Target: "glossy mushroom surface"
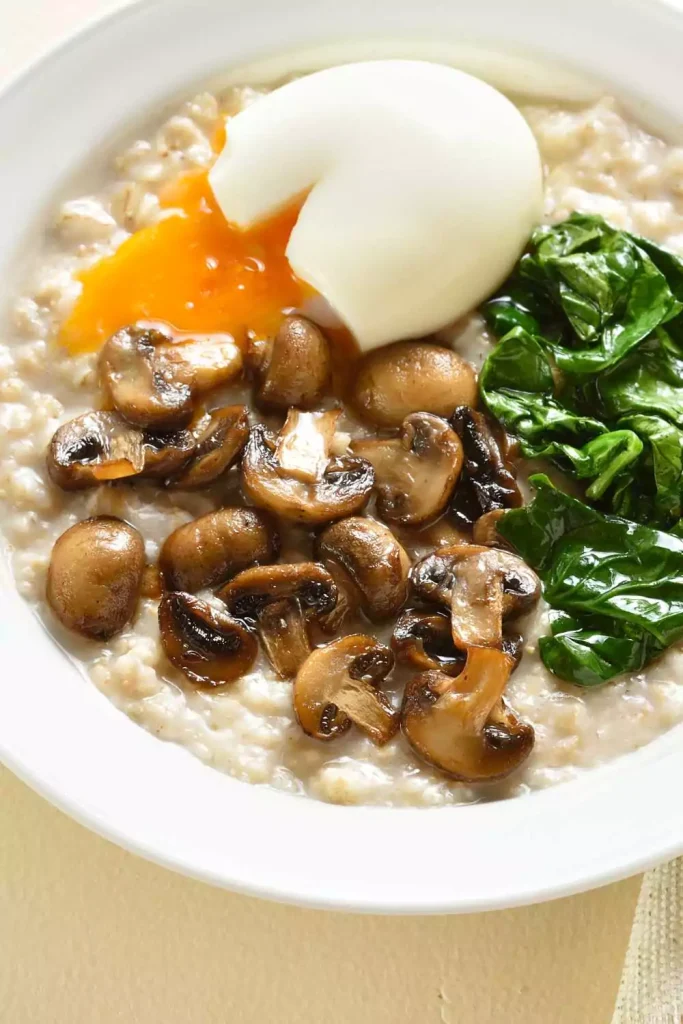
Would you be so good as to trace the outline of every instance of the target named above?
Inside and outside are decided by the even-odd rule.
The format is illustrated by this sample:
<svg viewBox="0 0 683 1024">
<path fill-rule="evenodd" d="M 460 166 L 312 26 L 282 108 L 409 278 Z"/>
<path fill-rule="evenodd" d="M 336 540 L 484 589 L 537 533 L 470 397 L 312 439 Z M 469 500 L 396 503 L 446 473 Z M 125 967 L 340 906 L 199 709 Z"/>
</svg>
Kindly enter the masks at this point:
<svg viewBox="0 0 683 1024">
<path fill-rule="evenodd" d="M 270 436 L 262 424 L 252 427 L 242 460 L 242 482 L 244 493 L 255 504 L 287 519 L 313 526 L 333 521 L 358 512 L 368 502 L 374 482 L 374 472 L 370 464 L 363 459 L 351 457 L 334 458 L 330 457 L 330 448 L 339 412 L 309 413 L 291 410 L 277 440 Z"/>
<path fill-rule="evenodd" d="M 414 677 L 407 683 L 401 713 L 401 725 L 404 736 L 420 758 L 458 781 L 473 783 L 488 782 L 504 778 L 519 767 L 528 757 L 534 745 L 534 729 L 517 716 L 502 699 L 513 665 L 512 660 L 501 651 L 483 648 L 471 648 L 468 653 L 465 669 L 456 677 L 437 671 L 428 671 Z"/>
<path fill-rule="evenodd" d="M 337 592 L 333 579 L 323 566 L 312 562 L 263 566 L 245 570 L 228 583 L 218 592 L 218 596 L 227 606 L 232 615 L 244 621 L 257 630 L 264 648 L 276 672 L 283 678 L 292 678 L 311 649 L 308 626 L 311 621 L 329 613 L 336 606 Z"/>
<path fill-rule="evenodd" d="M 350 634 L 313 651 L 299 669 L 294 685 L 294 707 L 299 723 L 308 735 L 321 740 L 331 740 L 348 730 L 353 723 L 377 745 L 382 746 L 394 736 L 399 726 L 399 714 L 380 687 L 381 683 L 392 669 L 394 660 L 391 651 L 373 637 L 362 634 Z"/>
<path fill-rule="evenodd" d="M 461 440 L 464 454 L 464 463 L 459 482 L 453 497 L 452 510 L 457 524 L 465 528 L 470 527 L 482 516 L 493 511 L 519 507 L 522 503 L 522 496 L 511 469 L 506 462 L 500 446 L 484 414 L 464 405 L 455 410 L 450 419 L 450 424 Z"/>
<path fill-rule="evenodd" d="M 46 597 L 53 612 L 65 627 L 85 637 L 98 640 L 108 640 L 122 630 L 134 615 L 140 594 L 145 566 L 144 543 L 138 531 L 122 520 L 109 516 L 100 516 L 77 523 L 60 536 L 53 547 L 47 578 Z"/>
<path fill-rule="evenodd" d="M 385 521 L 406 526 L 420 525 L 439 516 L 448 505 L 461 469 L 463 457 L 461 440 L 444 419 L 429 413 L 413 413 L 403 421 L 400 436 L 395 438 L 363 439 L 352 443 L 352 451 L 370 462 L 374 468 L 378 515 Z"/>
<path fill-rule="evenodd" d="M 451 349 L 424 341 L 402 341 L 373 350 L 360 363 L 353 390 L 353 403 L 363 418 L 380 427 L 399 427 L 410 414 L 420 412 L 430 413 L 447 418 L 457 405 L 475 406 L 477 401 L 477 384 L 475 371 L 465 360 Z"/>
<path fill-rule="evenodd" d="M 285 318 L 275 336 L 252 345 L 251 359 L 257 381 L 256 401 L 263 407 L 286 410 L 293 407 L 304 410 L 313 408 L 322 398 L 330 381 L 331 365 L 329 345 L 322 331 L 310 321 L 300 315 L 292 315 Z"/>
<path fill-rule="evenodd" d="M 241 404 L 217 409 L 208 414 L 193 431 L 194 443 L 190 461 L 172 481 L 173 486 L 182 489 L 195 489 L 207 486 L 212 483 L 231 467 L 239 458 L 249 435 L 249 421 L 246 407 Z"/>
<path fill-rule="evenodd" d="M 336 561 L 346 572 L 359 591 L 364 612 L 373 621 L 383 621 L 397 614 L 407 599 L 410 561 L 405 551 L 387 526 L 369 517 L 356 516 L 345 519 L 329 526 L 319 535 L 316 552 L 322 561 Z"/>
<path fill-rule="evenodd" d="M 159 607 L 159 625 L 162 647 L 169 660 L 193 683 L 214 687 L 224 685 L 238 679 L 249 671 L 258 653 L 257 637 L 245 624 L 205 601 L 183 592 L 171 592 L 162 596 Z"/>
<path fill-rule="evenodd" d="M 193 520 L 172 532 L 163 544 L 159 557 L 159 564 L 166 589 L 193 592 L 220 584 L 252 565 L 270 563 L 276 559 L 279 549 L 279 537 L 271 517 L 261 510 L 242 507 L 224 507 Z"/>
</svg>

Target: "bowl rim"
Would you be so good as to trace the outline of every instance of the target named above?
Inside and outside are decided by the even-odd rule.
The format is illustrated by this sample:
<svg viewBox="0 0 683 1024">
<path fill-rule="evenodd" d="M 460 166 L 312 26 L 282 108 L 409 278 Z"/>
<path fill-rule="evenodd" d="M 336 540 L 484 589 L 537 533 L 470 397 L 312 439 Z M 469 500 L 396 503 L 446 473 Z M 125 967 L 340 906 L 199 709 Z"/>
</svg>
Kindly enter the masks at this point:
<svg viewBox="0 0 683 1024">
<path fill-rule="evenodd" d="M 191 877 L 249 895 L 318 908 L 390 913 L 449 913 L 497 909 L 561 897 L 621 879 L 683 852 L 683 814 L 668 808 L 662 794 L 635 793 L 632 821 L 648 819 L 653 827 L 635 840 L 623 801 L 615 821 L 600 821 L 601 800 L 624 785 L 618 778 L 628 760 L 630 776 L 644 771 L 663 783 L 671 766 L 683 765 L 682 725 L 635 753 L 588 772 L 575 781 L 496 805 L 499 823 L 483 832 L 505 838 L 527 828 L 540 845 L 539 856 L 524 870 L 524 881 L 493 885 L 493 878 L 501 863 L 500 853 L 482 856 L 481 874 L 490 872 L 491 888 L 459 884 L 453 893 L 422 885 L 405 893 L 395 877 L 385 890 L 379 872 L 361 878 L 362 860 L 349 869 L 323 836 L 309 834 L 313 864 L 328 856 L 334 867 L 321 877 L 313 869 L 293 874 L 291 858 L 284 872 L 263 861 L 252 867 L 248 857 L 267 833 L 266 820 L 278 818 L 278 827 L 296 844 L 289 831 L 289 817 L 308 823 L 318 818 L 336 836 L 341 820 L 371 837 L 373 850 L 390 834 L 397 849 L 416 829 L 423 833 L 422 843 L 463 840 L 457 829 L 464 824 L 476 830 L 494 805 L 486 804 L 430 809 L 333 806 L 246 784 L 224 776 L 209 782 L 217 773 L 170 744 L 161 744 L 127 720 L 114 726 L 117 733 L 130 726 L 128 739 L 144 763 L 152 743 L 159 751 L 151 756 L 180 778 L 185 776 L 238 805 L 262 819 L 239 867 L 212 856 L 207 860 L 191 842 L 185 843 L 175 829 L 161 839 L 146 827 L 144 816 L 127 820 L 120 805 L 112 816 L 103 800 L 84 797 L 72 764 L 62 776 L 33 756 L 17 703 L 0 729 L 0 760 L 32 788 L 83 825 L 132 852 Z M 121 8 L 92 17 L 10 77 L 0 92 L 0 122 L 9 103 L 36 74 L 50 69 L 92 41 L 156 9 L 180 5 L 179 0 L 135 0 Z M 592 803 L 587 825 L 614 832 L 608 856 L 576 857 L 574 870 L 568 861 L 560 875 L 543 875 L 543 859 L 553 855 L 553 845 L 570 835 L 571 813 Z M 617 7 L 672 28 L 683 40 L 683 14 L 663 0 L 600 0 L 604 7 Z M 19 597 L 3 582 L 0 607 L 12 608 L 11 618 L 35 630 L 36 621 Z M 92 693 L 80 695 L 103 718 L 124 718 L 88 683 Z M 55 644 L 45 634 L 35 647 L 48 649 L 55 660 Z M 64 678 L 75 675 L 66 658 L 62 658 Z M 552 809 L 559 791 L 562 813 Z M 224 833 L 211 833 L 219 844 L 226 841 Z M 174 813 L 172 801 L 163 812 Z M 551 835 L 542 822 L 552 822 Z M 586 8 L 588 0 L 576 0 Z M 262 0 L 264 7 L 275 0 Z"/>
</svg>

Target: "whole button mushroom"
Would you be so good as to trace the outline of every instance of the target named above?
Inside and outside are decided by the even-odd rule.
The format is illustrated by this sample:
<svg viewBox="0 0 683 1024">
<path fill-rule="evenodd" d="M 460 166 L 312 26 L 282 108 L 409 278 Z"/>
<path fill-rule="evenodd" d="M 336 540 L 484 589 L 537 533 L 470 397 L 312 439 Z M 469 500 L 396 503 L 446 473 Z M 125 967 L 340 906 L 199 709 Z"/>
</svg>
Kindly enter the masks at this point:
<svg viewBox="0 0 683 1024">
<path fill-rule="evenodd" d="M 301 412 L 292 408 L 277 439 L 270 438 L 262 423 L 252 427 L 242 460 L 242 484 L 245 495 L 254 504 L 284 518 L 313 526 L 330 522 L 359 511 L 369 500 L 374 481 L 374 472 L 371 465 L 363 459 L 351 457 L 331 458 L 330 449 L 339 415 L 339 410 L 323 412 Z"/>
<path fill-rule="evenodd" d="M 257 630 L 264 648 L 276 672 L 283 678 L 292 678 L 311 651 L 308 624 L 331 611 L 336 606 L 337 590 L 331 575 L 321 565 L 309 562 L 256 567 L 245 570 L 224 586 L 218 593 L 234 617 L 242 620 Z"/>
<path fill-rule="evenodd" d="M 421 673 L 409 681 L 406 687 L 401 713 L 401 729 L 410 745 L 420 758 L 458 781 L 470 783 L 483 783 L 502 779 L 518 768 L 528 757 L 533 747 L 535 736 L 531 725 L 521 720 L 502 698 L 513 666 L 512 659 L 501 651 L 474 647 L 469 650 L 465 669 L 456 678 L 438 670 Z"/>
<path fill-rule="evenodd" d="M 207 686 L 222 686 L 239 678 L 249 671 L 258 654 L 258 642 L 252 631 L 242 622 L 188 593 L 173 592 L 163 595 L 159 607 L 159 624 L 162 647 L 169 660 L 192 682 Z"/>
<path fill-rule="evenodd" d="M 293 315 L 285 318 L 274 338 L 255 344 L 252 349 L 252 360 L 254 364 L 258 383 L 256 399 L 259 404 L 268 408 L 287 410 L 291 407 L 302 409 L 311 409 L 321 400 L 330 381 L 331 371 L 330 351 L 326 338 L 318 327 L 302 316 Z"/>
<path fill-rule="evenodd" d="M 139 599 L 145 565 L 144 543 L 138 531 L 120 519 L 108 515 L 84 520 L 68 529 L 54 544 L 48 573 L 46 596 L 51 609 L 66 628 L 92 639 L 107 640 L 122 630 L 133 616 Z"/>
<path fill-rule="evenodd" d="M 378 494 L 377 509 L 379 516 L 385 521 L 406 526 L 417 526 L 439 516 L 447 506 L 459 475 L 463 459 L 461 443 L 457 435 L 443 418 L 427 413 L 413 413 L 403 421 L 400 438 L 365 439 L 354 441 L 351 446 L 353 452 L 372 463 L 375 473 L 375 488 Z"/>
<path fill-rule="evenodd" d="M 340 564 L 359 591 L 363 610 L 372 621 L 382 621 L 395 616 L 404 604 L 407 596 L 410 561 L 407 554 L 387 526 L 369 517 L 350 517 L 328 527 L 319 535 L 317 547 L 318 556 L 324 561 L 331 560 Z"/>
<path fill-rule="evenodd" d="M 270 563 L 276 559 L 279 548 L 279 538 L 271 517 L 261 510 L 241 507 L 226 507 L 204 515 L 176 529 L 164 542 L 159 557 L 159 564 L 165 585 L 170 590 L 193 592 L 219 584 L 252 565 Z"/>
<path fill-rule="evenodd" d="M 411 572 L 411 581 L 414 592 L 423 600 L 440 605 L 450 611 L 452 637 L 456 648 L 463 650 L 473 647 L 501 648 L 504 639 L 503 623 L 530 610 L 539 599 L 541 592 L 540 580 L 521 558 L 509 552 L 470 544 L 459 544 L 436 551 L 415 564 Z"/>
<path fill-rule="evenodd" d="M 362 417 L 381 427 L 399 427 L 408 415 L 418 412 L 428 412 L 447 418 L 458 405 L 474 406 L 477 402 L 477 382 L 475 372 L 471 365 L 450 349 L 424 341 L 402 341 L 374 350 L 361 361 L 353 389 L 353 402 Z"/>
<path fill-rule="evenodd" d="M 308 735 L 321 740 L 331 740 L 347 731 L 353 723 L 377 745 L 384 745 L 395 735 L 399 726 L 399 715 L 379 685 L 392 669 L 394 660 L 391 651 L 373 637 L 362 634 L 351 634 L 318 648 L 310 654 L 298 671 L 294 685 L 294 709 L 300 725 Z"/>
</svg>

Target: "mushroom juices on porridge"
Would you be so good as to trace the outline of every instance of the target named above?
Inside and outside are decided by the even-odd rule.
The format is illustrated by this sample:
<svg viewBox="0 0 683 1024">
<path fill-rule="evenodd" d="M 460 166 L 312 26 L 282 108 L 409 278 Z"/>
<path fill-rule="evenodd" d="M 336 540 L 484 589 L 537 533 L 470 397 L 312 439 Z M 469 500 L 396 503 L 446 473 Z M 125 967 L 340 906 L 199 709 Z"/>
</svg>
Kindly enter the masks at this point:
<svg viewBox="0 0 683 1024">
<path fill-rule="evenodd" d="M 224 216 L 211 168 L 230 154 L 224 136 L 246 142 L 247 115 L 285 88 L 196 95 L 148 139 L 135 141 L 119 156 L 99 191 L 63 202 L 24 295 L 15 302 L 0 353 L 3 530 L 18 589 L 102 693 L 140 725 L 236 778 L 340 803 L 436 806 L 517 794 L 552 784 L 642 746 L 683 719 L 683 530 L 683 261 L 683 151 L 645 133 L 609 97 L 589 106 L 518 104 L 540 152 L 544 171 L 542 212 L 484 304 L 424 337 L 394 337 L 360 347 L 332 311 L 323 282 L 296 272 L 290 239 L 306 218 L 313 180 L 292 181 L 269 212 L 237 226 Z"/>
</svg>

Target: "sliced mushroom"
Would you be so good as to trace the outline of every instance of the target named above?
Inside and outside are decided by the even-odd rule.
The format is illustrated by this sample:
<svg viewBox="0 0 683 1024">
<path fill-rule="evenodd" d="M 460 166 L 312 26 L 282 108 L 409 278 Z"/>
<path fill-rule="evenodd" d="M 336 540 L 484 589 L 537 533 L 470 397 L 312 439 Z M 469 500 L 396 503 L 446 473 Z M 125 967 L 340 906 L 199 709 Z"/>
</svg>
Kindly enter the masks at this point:
<svg viewBox="0 0 683 1024">
<path fill-rule="evenodd" d="M 245 570 L 224 586 L 218 593 L 232 614 L 257 629 L 266 652 L 274 668 L 282 678 L 292 678 L 311 649 L 307 626 L 310 621 L 331 611 L 336 604 L 337 592 L 333 579 L 321 564 L 303 562 L 286 565 L 263 566 Z"/>
<path fill-rule="evenodd" d="M 249 671 L 258 654 L 258 643 L 255 635 L 245 624 L 206 602 L 182 591 L 164 594 L 159 605 L 159 626 L 162 646 L 167 657 L 191 682 L 211 686 L 220 686 L 238 679 Z"/>
<path fill-rule="evenodd" d="M 464 466 L 453 498 L 452 509 L 458 524 L 466 527 L 471 526 L 481 516 L 492 511 L 518 507 L 522 504 L 522 497 L 513 474 L 506 464 L 499 445 L 483 414 L 463 405 L 455 410 L 449 422 L 462 441 L 464 453 Z"/>
<path fill-rule="evenodd" d="M 229 578 L 253 565 L 269 563 L 276 559 L 279 548 L 279 538 L 270 516 L 260 510 L 241 507 L 225 507 L 200 517 L 180 527 L 168 536 L 161 549 L 159 563 L 165 585 L 170 590 L 193 592 L 225 582 Z"/>
<path fill-rule="evenodd" d="M 65 490 L 75 490 L 96 486 L 103 482 L 133 476 L 143 471 L 145 460 L 145 453 L 142 433 L 128 426 L 116 414 L 104 412 L 90 412 L 76 418 L 59 427 L 53 436 L 48 449 L 47 468 L 52 481 Z"/>
<path fill-rule="evenodd" d="M 452 634 L 456 647 L 464 650 L 471 646 L 500 647 L 503 639 L 503 621 L 517 616 L 531 609 L 540 597 L 541 587 L 538 577 L 518 556 L 506 551 L 473 545 L 461 544 L 439 550 L 416 563 L 410 576 L 414 592 L 423 599 L 450 609 Z"/>
<path fill-rule="evenodd" d="M 192 417 L 194 400 L 197 395 L 231 380 L 241 371 L 242 354 L 230 336 L 209 336 L 204 340 L 173 341 L 160 330 L 131 325 L 120 330 L 106 341 L 100 355 L 100 373 L 104 391 L 116 410 L 135 427 L 169 430 L 186 425 Z"/>
<path fill-rule="evenodd" d="M 181 430 L 169 433 L 155 433 L 139 430 L 129 425 L 114 412 L 91 412 L 82 415 L 60 426 L 52 437 L 47 454 L 47 466 L 50 477 L 57 485 L 66 490 L 84 489 L 112 481 L 143 476 L 162 477 L 179 470 L 190 458 L 195 446 L 194 438 L 189 431 Z"/>
<path fill-rule="evenodd" d="M 106 640 L 120 632 L 133 616 L 139 599 L 145 567 L 144 543 L 138 531 L 120 519 L 107 515 L 84 520 L 73 526 L 60 536 L 53 547 L 47 579 L 46 597 L 51 609 L 64 626 L 88 638 Z"/>
<path fill-rule="evenodd" d="M 498 532 L 498 525 L 507 510 L 503 509 L 494 509 L 478 518 L 474 524 L 472 531 L 472 539 L 474 544 L 486 546 L 506 548 L 508 547 L 507 543 Z"/>
<path fill-rule="evenodd" d="M 372 463 L 375 471 L 375 487 L 378 493 L 377 510 L 381 518 L 388 522 L 409 526 L 419 525 L 437 517 L 447 506 L 459 475 L 463 458 L 461 441 L 445 420 L 432 414 L 421 412 L 409 415 L 403 422 L 401 436 L 396 438 L 354 441 L 351 446 L 353 452 Z"/>
<path fill-rule="evenodd" d="M 402 730 L 410 745 L 422 759 L 459 781 L 471 783 L 488 782 L 504 778 L 521 765 L 531 753 L 535 738 L 533 728 L 517 716 L 502 698 L 512 667 L 512 660 L 501 651 L 473 647 L 468 653 L 466 668 L 456 678 L 439 671 L 428 671 L 416 676 L 407 684 L 401 714 Z"/>
<path fill-rule="evenodd" d="M 353 400 L 360 414 L 372 423 L 385 427 L 398 427 L 409 414 L 422 411 L 448 417 L 457 405 L 475 405 L 477 400 L 477 383 L 474 368 L 451 349 L 423 341 L 402 341 L 373 350 L 361 362 L 353 390 Z"/>
<path fill-rule="evenodd" d="M 323 561 L 330 560 L 338 562 L 347 573 L 360 592 L 363 611 L 373 621 L 381 621 L 396 615 L 405 602 L 407 596 L 410 561 L 406 553 L 387 526 L 369 517 L 350 517 L 326 528 L 319 537 L 317 548 L 318 555 Z"/>
<path fill-rule="evenodd" d="M 196 444 L 194 436 L 189 430 L 183 429 L 170 432 L 161 432 L 143 431 L 143 437 L 144 465 L 142 473 L 143 477 L 165 478 L 174 474 L 181 470 L 193 456 Z"/>
<path fill-rule="evenodd" d="M 398 661 L 419 671 L 440 670 L 450 675 L 457 675 L 463 670 L 465 663 L 465 655 L 454 646 L 451 634 L 450 619 L 446 614 L 432 613 L 418 609 L 410 609 L 403 612 L 397 621 L 393 632 L 391 644 Z"/>
<path fill-rule="evenodd" d="M 350 457 L 330 459 L 329 450 L 339 412 L 310 413 L 291 410 L 276 442 L 269 437 L 263 424 L 252 427 L 242 460 L 242 480 L 244 493 L 253 503 L 287 519 L 311 525 L 317 525 L 343 518 L 360 510 L 368 501 L 374 481 L 374 472 L 371 465 L 363 459 Z"/>
<path fill-rule="evenodd" d="M 376 745 L 383 745 L 395 735 L 399 725 L 399 715 L 379 686 L 393 667 L 394 658 L 390 650 L 373 637 L 360 634 L 351 634 L 317 649 L 310 654 L 299 670 L 294 685 L 294 709 L 300 725 L 307 734 L 321 740 L 330 740 L 347 731 L 353 721 Z"/>
<path fill-rule="evenodd" d="M 195 441 L 191 460 L 181 473 L 172 480 L 172 486 L 183 489 L 194 489 L 206 486 L 214 481 L 231 467 L 240 456 L 249 435 L 249 423 L 246 406 L 235 405 L 217 409 L 210 413 L 194 432 Z"/>
<path fill-rule="evenodd" d="M 332 577 L 337 589 L 337 601 L 335 607 L 329 612 L 319 617 L 318 626 L 325 634 L 332 635 L 340 631 L 345 622 L 357 614 L 361 604 L 361 596 L 359 591 L 344 568 L 339 563 L 332 560 L 326 560 L 322 563 Z"/>
<path fill-rule="evenodd" d="M 274 338 L 252 345 L 252 360 L 259 385 L 256 394 L 257 401 L 263 406 L 285 410 L 294 407 L 301 409 L 310 409 L 320 401 L 330 380 L 331 364 L 329 347 L 326 339 L 318 327 L 302 316 L 294 315 L 285 318 Z"/>
</svg>

